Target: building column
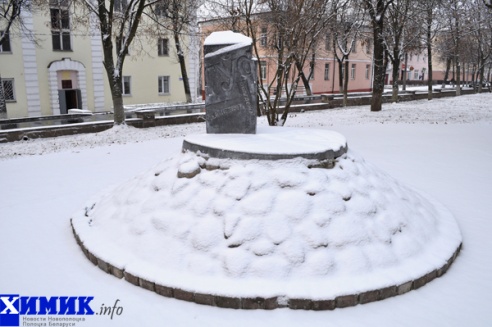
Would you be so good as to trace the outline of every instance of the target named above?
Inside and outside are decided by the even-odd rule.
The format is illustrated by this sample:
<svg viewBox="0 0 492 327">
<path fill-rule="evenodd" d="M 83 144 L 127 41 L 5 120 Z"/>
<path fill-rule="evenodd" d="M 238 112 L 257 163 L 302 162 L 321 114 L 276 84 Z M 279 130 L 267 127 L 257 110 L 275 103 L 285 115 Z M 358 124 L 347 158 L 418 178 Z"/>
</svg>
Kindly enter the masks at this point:
<svg viewBox="0 0 492 327">
<path fill-rule="evenodd" d="M 27 113 L 29 117 L 37 116 L 41 116 L 41 107 L 39 83 L 36 56 L 36 46 L 33 41 L 23 34 L 21 38 L 22 54 L 23 58 L 24 72 L 25 86 L 27 101 Z M 34 30 L 32 13 L 28 11 L 21 11 L 22 19 L 26 29 L 32 31 Z"/>
</svg>

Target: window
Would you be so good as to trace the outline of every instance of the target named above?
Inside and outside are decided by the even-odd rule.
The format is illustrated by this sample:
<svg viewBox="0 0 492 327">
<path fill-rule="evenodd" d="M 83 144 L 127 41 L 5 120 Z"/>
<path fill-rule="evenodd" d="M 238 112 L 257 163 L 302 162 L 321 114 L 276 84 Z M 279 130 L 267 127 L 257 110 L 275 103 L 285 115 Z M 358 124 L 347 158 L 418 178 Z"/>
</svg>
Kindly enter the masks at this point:
<svg viewBox="0 0 492 327">
<path fill-rule="evenodd" d="M 352 45 L 352 51 L 353 53 L 357 53 L 357 39 L 354 38 Z"/>
<path fill-rule="evenodd" d="M 1 35 L 5 38 L 0 46 L 0 53 L 7 52 L 11 52 L 11 47 L 9 33 L 4 34 L 4 31 L 0 31 L 0 35 Z"/>
<path fill-rule="evenodd" d="M 419 71 L 418 70 L 414 70 L 414 79 L 419 79 Z"/>
<path fill-rule="evenodd" d="M 126 0 L 114 0 L 114 12 L 118 12 L 123 13 L 126 9 L 128 5 L 128 1 Z"/>
<path fill-rule="evenodd" d="M 74 88 L 72 86 L 72 80 L 62 80 L 61 83 L 62 89 L 70 89 Z"/>
<path fill-rule="evenodd" d="M 262 27 L 261 30 L 260 40 L 260 44 L 262 47 L 266 47 L 267 45 L 267 29 L 266 27 Z"/>
<path fill-rule="evenodd" d="M 260 61 L 260 78 L 262 79 L 266 79 L 267 77 L 267 65 L 266 61 Z"/>
<path fill-rule="evenodd" d="M 0 92 L 0 96 L 2 93 L 6 102 L 12 102 L 16 100 L 15 97 L 14 83 L 14 79 L 1 79 Z"/>
<path fill-rule="evenodd" d="M 366 65 L 365 72 L 365 78 L 368 79 L 370 78 L 370 65 Z"/>
<path fill-rule="evenodd" d="M 366 50 L 365 48 L 367 54 L 371 54 L 372 50 L 372 44 L 371 39 L 366 39 L 366 44 L 365 42 L 366 48 Z"/>
<path fill-rule="evenodd" d="M 165 17 L 166 15 L 167 8 L 166 4 L 162 2 L 159 2 L 154 5 L 154 12 L 157 16 L 161 17 Z"/>
<path fill-rule="evenodd" d="M 329 80 L 330 78 L 330 65 L 329 63 L 325 63 L 324 72 L 324 80 Z"/>
<path fill-rule="evenodd" d="M 356 64 L 352 64 L 351 66 L 351 70 L 350 75 L 351 73 L 351 79 L 353 80 L 355 79 L 356 71 Z"/>
<path fill-rule="evenodd" d="M 158 93 L 162 95 L 163 94 L 170 94 L 170 76 L 159 76 L 158 79 Z"/>
<path fill-rule="evenodd" d="M 52 7 L 50 8 L 51 22 L 51 28 L 52 42 L 53 50 L 68 51 L 72 50 L 71 45 L 71 39 L 70 24 L 69 13 L 66 1 L 61 0 L 59 1 L 55 1 L 51 0 L 50 3 Z"/>
<path fill-rule="evenodd" d="M 166 38 L 162 38 L 158 40 L 158 55 L 161 56 L 169 56 L 168 39 Z"/>
<path fill-rule="evenodd" d="M 131 76 L 123 76 L 122 81 L 122 95 L 127 95 L 127 96 L 131 95 Z"/>
<path fill-rule="evenodd" d="M 275 43 L 278 49 L 282 49 L 283 47 L 283 38 L 281 36 L 277 36 L 276 34 L 275 38 L 276 42 Z"/>
<path fill-rule="evenodd" d="M 330 51 L 332 46 L 331 41 L 331 36 L 330 34 L 326 34 L 325 37 L 325 50 Z"/>
</svg>

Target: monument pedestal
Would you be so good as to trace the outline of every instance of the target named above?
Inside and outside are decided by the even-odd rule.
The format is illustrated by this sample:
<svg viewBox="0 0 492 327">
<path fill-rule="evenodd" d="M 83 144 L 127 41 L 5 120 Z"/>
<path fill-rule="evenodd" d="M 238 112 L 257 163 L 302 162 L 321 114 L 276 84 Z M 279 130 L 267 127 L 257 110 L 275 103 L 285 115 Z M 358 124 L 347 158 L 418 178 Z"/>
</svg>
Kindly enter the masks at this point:
<svg viewBox="0 0 492 327">
<path fill-rule="evenodd" d="M 297 157 L 324 162 L 334 162 L 334 160 L 347 152 L 347 144 L 344 136 L 334 131 L 279 127 L 260 127 L 256 134 L 203 134 L 189 135 L 185 137 L 182 148 L 183 152 L 188 151 L 204 154 L 212 158 L 216 158 L 249 160 L 253 159 L 264 160 L 271 160 L 292 159 Z"/>
<path fill-rule="evenodd" d="M 256 68 L 251 56 L 251 39 L 225 31 L 208 38 L 205 43 L 206 110 L 207 134 L 189 135 L 184 139 L 181 153 L 160 163 L 148 171 L 91 201 L 74 215 L 71 221 L 74 235 L 85 255 L 102 270 L 164 296 L 213 306 L 241 309 L 271 309 L 285 307 L 296 309 L 329 310 L 380 300 L 416 289 L 445 273 L 461 249 L 462 236 L 452 214 L 438 203 L 401 184 L 347 149 L 346 137 L 333 131 L 279 127 L 256 127 Z"/>
</svg>

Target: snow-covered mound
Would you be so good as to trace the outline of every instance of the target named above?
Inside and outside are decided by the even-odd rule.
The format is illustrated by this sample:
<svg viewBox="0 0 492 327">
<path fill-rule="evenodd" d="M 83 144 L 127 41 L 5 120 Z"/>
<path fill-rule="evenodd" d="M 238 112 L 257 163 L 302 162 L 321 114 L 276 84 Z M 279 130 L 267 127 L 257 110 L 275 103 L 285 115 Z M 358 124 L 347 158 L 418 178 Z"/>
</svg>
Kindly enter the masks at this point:
<svg viewBox="0 0 492 327">
<path fill-rule="evenodd" d="M 311 161 L 301 158 L 278 161 L 214 159 L 187 152 L 164 161 L 145 173 L 97 197 L 73 217 L 72 224 L 84 247 L 97 257 L 114 266 L 152 282 L 188 291 L 237 297 L 280 296 L 288 298 L 333 299 L 338 296 L 379 289 L 411 281 L 445 265 L 462 242 L 461 233 L 452 215 L 439 204 L 402 185 L 350 151 L 339 158 L 333 169 L 309 168 Z"/>
</svg>

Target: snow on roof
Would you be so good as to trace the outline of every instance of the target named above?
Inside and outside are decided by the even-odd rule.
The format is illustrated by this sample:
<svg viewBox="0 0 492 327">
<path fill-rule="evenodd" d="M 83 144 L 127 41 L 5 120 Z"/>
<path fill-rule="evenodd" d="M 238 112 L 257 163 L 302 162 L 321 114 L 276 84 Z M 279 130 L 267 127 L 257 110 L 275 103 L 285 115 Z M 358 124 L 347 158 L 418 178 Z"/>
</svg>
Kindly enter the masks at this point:
<svg viewBox="0 0 492 327">
<path fill-rule="evenodd" d="M 214 32 L 207 37 L 204 42 L 204 45 L 215 45 L 230 44 L 234 44 L 243 43 L 252 44 L 252 39 L 240 33 L 236 33 L 231 31 L 217 31 L 219 32 Z"/>
</svg>

